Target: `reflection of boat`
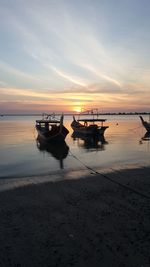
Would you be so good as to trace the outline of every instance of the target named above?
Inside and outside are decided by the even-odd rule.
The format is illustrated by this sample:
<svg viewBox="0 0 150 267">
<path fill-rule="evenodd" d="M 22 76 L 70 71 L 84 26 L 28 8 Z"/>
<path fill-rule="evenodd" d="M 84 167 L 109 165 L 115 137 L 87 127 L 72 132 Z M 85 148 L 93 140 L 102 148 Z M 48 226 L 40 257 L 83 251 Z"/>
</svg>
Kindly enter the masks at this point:
<svg viewBox="0 0 150 267">
<path fill-rule="evenodd" d="M 65 140 L 66 137 L 69 132 L 65 127 L 63 124 L 63 115 L 59 118 L 61 119 L 56 118 L 55 114 L 47 115 L 48 114 L 43 114 L 43 118 L 40 120 L 36 120 L 36 128 L 39 135 L 42 139 L 49 141 L 53 140 L 54 141 L 60 141 Z"/>
<path fill-rule="evenodd" d="M 145 134 L 141 139 L 145 141 L 150 141 L 150 132 L 146 132 Z"/>
<path fill-rule="evenodd" d="M 144 126 L 148 133 L 149 132 L 150 134 L 150 123 L 144 120 L 142 116 L 140 116 L 141 122 L 142 120 L 142 125 Z"/>
<path fill-rule="evenodd" d="M 37 143 L 37 147 L 42 153 L 42 151 L 45 152 L 45 151 L 49 153 L 55 158 L 60 161 L 60 168 L 63 168 L 63 159 L 67 157 L 69 149 L 69 148 L 64 140 L 61 140 L 63 141 L 57 143 L 51 142 L 47 142 L 42 139 L 41 138 L 38 134 L 37 140 L 36 138 Z"/>
<path fill-rule="evenodd" d="M 91 149 L 94 150 L 92 149 L 101 150 L 105 150 L 105 145 L 109 143 L 105 140 L 105 139 L 103 135 L 96 136 L 94 135 L 87 135 L 74 131 L 72 135 L 72 137 L 76 142 L 76 139 L 79 147 L 83 147 L 87 149 Z M 83 143 L 81 142 L 80 141 L 80 140 L 84 142 Z"/>
<path fill-rule="evenodd" d="M 109 126 L 104 126 L 103 124 L 106 120 L 107 119 L 102 119 L 98 118 L 98 112 L 96 115 L 93 110 L 91 110 L 87 112 L 81 112 L 79 116 L 82 115 L 86 116 L 85 115 L 85 113 L 86 113 L 88 116 L 89 117 L 80 119 L 80 117 L 76 120 L 74 116 L 73 115 L 73 120 L 71 124 L 72 129 L 76 132 L 81 133 L 85 135 L 103 135 L 105 131 Z M 99 127 L 98 123 L 101 122 L 101 124 Z"/>
</svg>

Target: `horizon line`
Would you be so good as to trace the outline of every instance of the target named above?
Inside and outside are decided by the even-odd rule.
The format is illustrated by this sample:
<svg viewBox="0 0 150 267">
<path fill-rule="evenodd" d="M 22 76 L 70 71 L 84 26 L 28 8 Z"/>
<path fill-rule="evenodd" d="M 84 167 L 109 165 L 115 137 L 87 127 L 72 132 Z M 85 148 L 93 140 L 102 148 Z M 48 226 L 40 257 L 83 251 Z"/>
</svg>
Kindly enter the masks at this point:
<svg viewBox="0 0 150 267">
<path fill-rule="evenodd" d="M 101 112 L 89 114 L 88 112 L 86 113 L 79 112 L 77 113 L 78 112 L 74 113 L 76 112 L 69 113 L 65 113 L 61 112 L 63 113 L 58 112 L 57 114 L 57 112 L 45 113 L 46 112 L 40 113 L 29 113 L 31 114 L 23 113 L 17 113 L 19 114 L 13 113 L 2 113 L 1 112 L 0 117 L 7 116 L 41 116 L 43 114 L 52 114 L 54 113 L 56 115 L 61 115 L 63 114 L 64 116 L 77 115 L 81 115 L 79 114 L 86 115 L 143 115 L 141 114 L 145 115 L 149 115 L 150 113 L 150 112 L 138 112 L 134 111 L 136 112 L 105 112 L 103 113 Z"/>
</svg>

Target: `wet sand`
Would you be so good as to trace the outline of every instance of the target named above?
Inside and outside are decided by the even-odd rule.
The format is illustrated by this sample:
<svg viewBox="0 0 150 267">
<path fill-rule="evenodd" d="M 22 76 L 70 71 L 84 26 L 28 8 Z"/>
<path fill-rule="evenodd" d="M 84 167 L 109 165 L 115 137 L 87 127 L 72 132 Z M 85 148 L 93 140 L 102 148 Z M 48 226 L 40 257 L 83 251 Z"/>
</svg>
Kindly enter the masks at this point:
<svg viewBox="0 0 150 267">
<path fill-rule="evenodd" d="M 0 267 L 23 266 L 47 266 L 51 267 L 55 266 L 64 267 L 72 266 L 91 267 L 150 267 L 150 168 L 142 168 L 140 169 L 129 169 L 110 173 L 98 174 L 90 174 L 82 179 L 60 181 L 56 182 L 47 182 L 19 187 L 12 190 L 0 191 Z"/>
</svg>

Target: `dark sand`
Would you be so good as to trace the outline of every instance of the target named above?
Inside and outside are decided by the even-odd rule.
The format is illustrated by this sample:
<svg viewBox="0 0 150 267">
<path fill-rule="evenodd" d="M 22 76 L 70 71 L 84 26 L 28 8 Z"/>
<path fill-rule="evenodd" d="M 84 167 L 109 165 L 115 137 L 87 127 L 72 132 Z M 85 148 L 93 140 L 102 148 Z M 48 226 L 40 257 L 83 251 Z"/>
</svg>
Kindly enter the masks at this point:
<svg viewBox="0 0 150 267">
<path fill-rule="evenodd" d="M 0 192 L 0 267 L 39 266 L 47 266 L 51 267 L 55 266 L 64 267 L 72 266 L 91 267 L 150 267 L 150 168 L 143 168 L 105 174 L 105 177 L 99 174 L 91 175 L 83 179 L 52 182 L 34 185 L 30 185 Z M 107 177 L 128 186 L 130 189 L 111 182 Z"/>
</svg>

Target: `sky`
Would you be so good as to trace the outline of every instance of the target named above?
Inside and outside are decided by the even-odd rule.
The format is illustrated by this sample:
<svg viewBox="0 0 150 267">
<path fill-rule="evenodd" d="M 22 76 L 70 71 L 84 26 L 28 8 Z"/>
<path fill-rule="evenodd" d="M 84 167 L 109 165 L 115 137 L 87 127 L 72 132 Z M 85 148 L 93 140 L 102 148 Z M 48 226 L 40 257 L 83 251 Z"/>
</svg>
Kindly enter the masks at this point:
<svg viewBox="0 0 150 267">
<path fill-rule="evenodd" d="M 100 112 L 150 112 L 150 0 L 144 0 L 41 0 L 0 0 L 0 110 L 0 114 L 22 114 L 50 112 L 78 112 L 84 109 L 98 108 Z"/>
</svg>

